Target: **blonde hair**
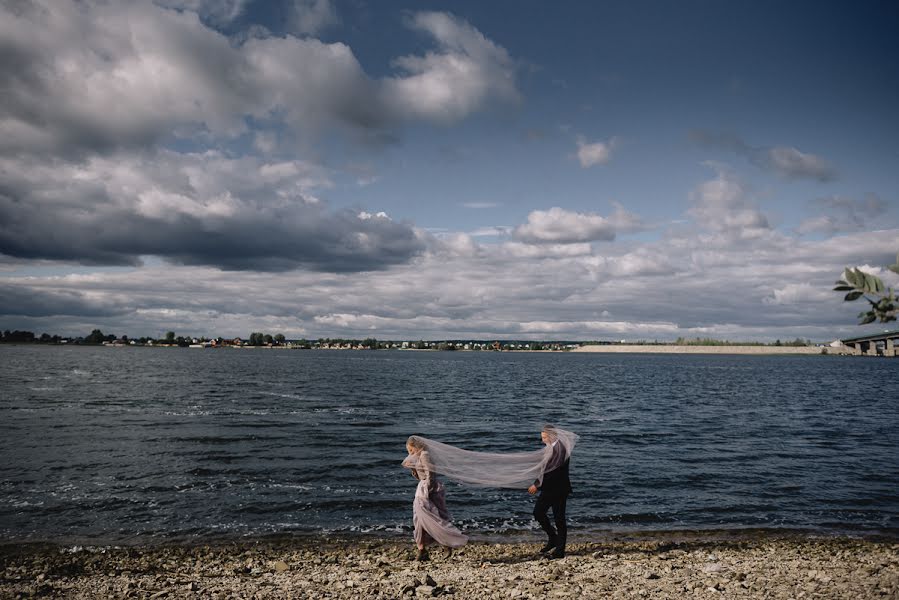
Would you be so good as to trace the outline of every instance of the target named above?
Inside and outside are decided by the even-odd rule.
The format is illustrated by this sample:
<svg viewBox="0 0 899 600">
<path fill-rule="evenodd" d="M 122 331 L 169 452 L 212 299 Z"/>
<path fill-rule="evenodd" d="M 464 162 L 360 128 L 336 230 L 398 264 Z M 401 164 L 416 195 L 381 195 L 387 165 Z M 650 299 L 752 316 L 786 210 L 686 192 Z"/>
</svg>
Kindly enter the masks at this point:
<svg viewBox="0 0 899 600">
<path fill-rule="evenodd" d="M 414 435 L 407 438 L 407 446 L 421 450 L 425 450 L 426 446 L 424 442 L 420 437 Z"/>
</svg>

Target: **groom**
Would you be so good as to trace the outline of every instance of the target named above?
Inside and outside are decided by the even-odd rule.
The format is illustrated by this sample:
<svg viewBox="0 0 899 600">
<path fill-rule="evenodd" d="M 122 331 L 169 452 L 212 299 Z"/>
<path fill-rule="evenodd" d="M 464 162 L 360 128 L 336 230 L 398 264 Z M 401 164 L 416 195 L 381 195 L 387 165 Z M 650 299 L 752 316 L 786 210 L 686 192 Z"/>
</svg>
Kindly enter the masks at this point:
<svg viewBox="0 0 899 600">
<path fill-rule="evenodd" d="M 551 552 L 550 559 L 564 558 L 567 533 L 565 514 L 567 498 L 572 491 L 569 475 L 569 461 L 562 445 L 559 441 L 555 427 L 551 425 L 545 425 L 541 432 L 541 438 L 544 444 L 552 447 L 552 456 L 545 467 L 542 482 L 536 481 L 527 490 L 533 495 L 540 491 L 533 513 L 535 518 L 550 538 L 540 552 L 544 553 Z M 547 515 L 551 507 L 555 524 L 555 530 Z"/>
</svg>

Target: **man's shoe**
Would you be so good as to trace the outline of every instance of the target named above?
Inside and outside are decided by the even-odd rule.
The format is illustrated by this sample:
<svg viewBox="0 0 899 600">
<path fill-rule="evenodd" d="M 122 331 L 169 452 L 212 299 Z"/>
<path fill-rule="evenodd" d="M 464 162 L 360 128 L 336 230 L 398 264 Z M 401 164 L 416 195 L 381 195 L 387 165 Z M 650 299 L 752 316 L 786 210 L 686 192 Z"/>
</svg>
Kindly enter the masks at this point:
<svg viewBox="0 0 899 600">
<path fill-rule="evenodd" d="M 551 539 L 538 551 L 542 554 L 549 552 L 555 549 L 557 544 L 558 543 L 556 539 Z"/>
<path fill-rule="evenodd" d="M 555 548 L 555 550 L 548 556 L 551 560 L 564 558 L 565 557 L 565 553 L 564 549 L 560 548 Z"/>
</svg>

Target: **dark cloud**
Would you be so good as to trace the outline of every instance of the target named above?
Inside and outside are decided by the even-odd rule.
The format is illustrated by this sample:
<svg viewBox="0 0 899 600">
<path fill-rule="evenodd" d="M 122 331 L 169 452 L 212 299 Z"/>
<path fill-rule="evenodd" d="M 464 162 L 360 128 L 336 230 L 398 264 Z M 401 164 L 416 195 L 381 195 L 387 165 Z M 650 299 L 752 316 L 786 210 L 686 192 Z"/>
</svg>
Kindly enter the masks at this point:
<svg viewBox="0 0 899 600">
<path fill-rule="evenodd" d="M 46 290 L 23 284 L 0 282 L 0 314 L 30 317 L 45 317 L 62 315 L 84 317 L 113 317 L 130 313 L 134 308 L 116 301 L 104 293 L 93 298 L 86 292 L 68 289 L 56 290 Z"/>
<path fill-rule="evenodd" d="M 375 270 L 407 261 L 424 249 L 424 242 L 410 225 L 393 221 L 386 216 L 347 210 L 333 211 L 303 190 L 328 182 L 317 167 L 297 162 L 263 163 L 254 159 L 230 159 L 214 153 L 183 155 L 169 152 L 93 161 L 79 166 L 60 162 L 48 167 L 36 160 L 0 161 L 0 253 L 19 258 L 66 260 L 90 264 L 137 265 L 143 256 L 158 256 L 182 264 L 207 265 L 234 270 L 282 271 L 298 268 L 338 272 Z"/>
<path fill-rule="evenodd" d="M 814 203 L 823 207 L 828 208 L 835 209 L 846 213 L 848 217 L 859 225 L 864 225 L 863 221 L 877 217 L 885 213 L 889 205 L 876 194 L 868 193 L 861 199 L 855 199 L 842 196 L 832 196 L 815 200 Z"/>
<path fill-rule="evenodd" d="M 820 233 L 831 235 L 840 232 L 846 232 L 859 231 L 874 226 L 877 219 L 887 213 L 888 205 L 879 195 L 868 193 L 861 200 L 837 195 L 813 200 L 812 205 L 817 209 L 826 212 L 804 220 L 797 229 L 799 234 Z M 888 226 L 886 223 L 880 226 Z"/>
<path fill-rule="evenodd" d="M 770 147 L 757 147 L 751 146 L 734 134 L 695 130 L 690 132 L 690 139 L 700 145 L 711 148 L 727 150 L 745 158 L 761 169 L 773 172 L 787 179 L 811 179 L 824 182 L 836 179 L 838 173 L 827 161 L 815 155 L 802 152 L 795 148 L 782 146 Z"/>
</svg>

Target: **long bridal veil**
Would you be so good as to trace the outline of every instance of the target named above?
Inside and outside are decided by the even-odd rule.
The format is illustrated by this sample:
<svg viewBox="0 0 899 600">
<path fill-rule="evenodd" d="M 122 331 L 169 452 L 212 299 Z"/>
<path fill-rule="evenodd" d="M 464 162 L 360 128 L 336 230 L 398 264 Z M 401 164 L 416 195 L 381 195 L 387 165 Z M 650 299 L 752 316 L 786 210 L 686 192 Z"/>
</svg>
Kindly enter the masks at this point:
<svg viewBox="0 0 899 600">
<path fill-rule="evenodd" d="M 420 436 L 411 436 L 409 441 L 420 442 L 415 446 L 426 448 L 428 453 L 429 469 L 456 481 L 477 486 L 509 488 L 526 488 L 532 484 L 542 482 L 543 474 L 560 466 L 569 458 L 579 437 L 576 433 L 555 427 L 545 427 L 552 441 L 562 448 L 562 452 L 555 451 L 553 446 L 547 445 L 543 449 L 527 452 L 505 453 L 495 453 L 471 451 Z"/>
</svg>

